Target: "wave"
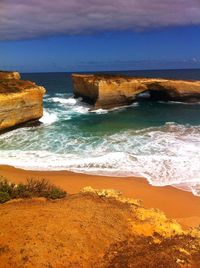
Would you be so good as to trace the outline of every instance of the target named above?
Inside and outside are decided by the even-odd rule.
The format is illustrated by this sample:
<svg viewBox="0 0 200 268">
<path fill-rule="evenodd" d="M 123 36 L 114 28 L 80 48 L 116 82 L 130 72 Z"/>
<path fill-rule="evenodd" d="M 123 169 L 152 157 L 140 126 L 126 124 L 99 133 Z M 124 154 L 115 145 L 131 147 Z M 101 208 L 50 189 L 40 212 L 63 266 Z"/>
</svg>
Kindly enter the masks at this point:
<svg viewBox="0 0 200 268">
<path fill-rule="evenodd" d="M 178 125 L 172 122 L 159 127 L 154 127 L 137 130 L 128 130 L 113 134 L 100 136 L 82 136 L 78 131 L 68 130 L 67 134 L 60 131 L 53 133 L 43 130 L 43 132 L 35 130 L 20 129 L 10 133 L 3 134 L 0 138 L 0 143 L 3 144 L 0 159 L 0 164 L 7 164 L 26 169 L 41 170 L 69 170 L 82 173 L 112 176 L 141 176 L 147 178 L 150 184 L 158 186 L 172 185 L 192 192 L 196 195 L 200 195 L 200 127 Z"/>
<path fill-rule="evenodd" d="M 173 104 L 188 105 L 199 105 L 200 103 L 200 102 L 188 102 L 174 101 L 166 101 L 168 102 L 164 101 L 158 101 L 158 103 L 165 104 L 169 104 L 173 105 Z"/>
<path fill-rule="evenodd" d="M 109 112 L 108 110 L 104 109 L 99 109 L 91 111 L 91 112 L 98 114 L 105 114 Z"/>
<path fill-rule="evenodd" d="M 56 102 L 62 104 L 74 105 L 77 104 L 77 99 L 73 98 L 68 98 L 64 99 L 66 98 L 53 97 L 50 99 L 54 102 Z"/>
<path fill-rule="evenodd" d="M 109 109 L 103 109 L 91 110 L 92 106 L 83 102 L 82 103 L 82 98 L 75 98 L 71 95 L 61 94 L 56 94 L 56 97 L 51 97 L 46 99 L 45 101 L 48 103 L 54 103 L 58 105 L 67 111 L 69 112 L 67 113 L 71 115 L 74 114 L 86 114 L 91 113 L 102 114 L 106 114 L 113 111 L 120 111 L 125 109 L 129 107 L 136 107 L 139 105 L 138 102 L 136 102 L 131 105 L 127 105 L 116 107 Z"/>
<path fill-rule="evenodd" d="M 133 107 L 137 107 L 139 104 L 138 102 L 134 102 L 134 103 L 130 105 L 126 105 L 112 108 L 108 109 L 103 109 L 91 110 L 91 112 L 98 114 L 104 114 L 114 111 L 119 111 L 123 110 L 127 108 Z"/>
<path fill-rule="evenodd" d="M 192 177 L 195 173 L 194 169 L 188 172 L 188 164 L 192 164 L 186 159 L 173 159 L 170 157 L 160 157 L 162 156 L 153 157 L 147 156 L 143 157 L 139 157 L 135 155 L 130 155 L 122 152 L 108 153 L 104 155 L 93 157 L 83 158 L 70 154 L 63 155 L 52 153 L 45 151 L 14 151 L 4 151 L 2 155 L 4 159 L 1 159 L 0 164 L 6 165 L 8 164 L 17 167 L 30 170 L 67 170 L 75 172 L 88 174 L 109 176 L 122 177 L 133 177 L 131 176 L 143 177 L 147 179 L 151 185 L 160 186 L 172 185 L 185 190 L 192 191 L 194 195 L 200 195 L 200 181 L 199 174 L 196 178 Z M 196 159 L 194 164 L 198 164 L 199 159 Z M 186 172 L 184 176 L 180 176 L 185 172 Z"/>
<path fill-rule="evenodd" d="M 57 120 L 58 122 L 58 116 L 54 113 L 50 113 L 46 110 L 44 110 L 43 115 L 42 119 L 41 117 L 39 121 L 44 124 L 46 125 L 50 125 L 56 122 Z"/>
<path fill-rule="evenodd" d="M 91 106 L 84 103 L 83 103 L 81 98 L 75 98 L 71 96 L 68 95 L 67 97 L 63 94 L 64 95 L 60 94 L 59 97 L 52 97 L 47 99 L 46 102 L 58 105 L 58 107 L 62 108 L 61 112 L 63 112 L 63 108 L 66 112 L 65 114 L 71 115 L 74 114 L 87 114 L 90 110 Z"/>
</svg>

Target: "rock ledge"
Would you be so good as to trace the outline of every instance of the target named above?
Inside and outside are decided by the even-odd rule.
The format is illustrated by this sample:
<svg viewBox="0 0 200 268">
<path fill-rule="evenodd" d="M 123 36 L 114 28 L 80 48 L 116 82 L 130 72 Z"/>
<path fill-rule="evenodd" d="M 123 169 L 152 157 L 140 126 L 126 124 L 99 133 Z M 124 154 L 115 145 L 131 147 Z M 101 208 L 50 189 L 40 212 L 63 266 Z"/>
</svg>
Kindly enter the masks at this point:
<svg viewBox="0 0 200 268">
<path fill-rule="evenodd" d="M 42 86 L 38 86 L 34 83 L 29 81 L 25 81 L 20 79 L 20 74 L 17 72 L 4 72 L 0 71 L 0 132 L 7 130 L 7 129 L 15 127 L 23 123 L 28 122 L 33 120 L 37 120 L 43 116 L 43 95 L 45 94 L 45 90 Z"/>
</svg>

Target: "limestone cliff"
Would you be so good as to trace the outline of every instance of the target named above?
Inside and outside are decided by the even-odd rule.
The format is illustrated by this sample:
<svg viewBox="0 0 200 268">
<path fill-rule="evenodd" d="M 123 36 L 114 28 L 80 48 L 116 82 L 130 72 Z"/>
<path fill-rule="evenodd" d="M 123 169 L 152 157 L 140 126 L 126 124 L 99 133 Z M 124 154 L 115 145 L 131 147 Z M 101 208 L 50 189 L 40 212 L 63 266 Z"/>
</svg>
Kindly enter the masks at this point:
<svg viewBox="0 0 200 268">
<path fill-rule="evenodd" d="M 38 86 L 34 83 L 29 81 L 20 80 L 20 74 L 16 72 L 0 72 L 0 131 L 16 126 L 20 124 L 41 118 L 43 114 L 43 96 L 45 92 L 45 88 Z"/>
<path fill-rule="evenodd" d="M 100 75 L 95 75 L 73 74 L 72 77 L 75 97 L 82 97 L 86 101 L 91 103 L 95 105 L 95 108 L 110 108 L 118 106 L 127 105 L 133 102 L 138 98 L 139 94 L 145 92 L 149 92 L 151 98 L 157 100 L 162 100 L 167 101 L 171 100 L 178 101 L 184 101 L 191 102 L 200 101 L 200 81 L 171 80 L 165 79 L 143 78 L 130 77 L 126 76 Z"/>
</svg>

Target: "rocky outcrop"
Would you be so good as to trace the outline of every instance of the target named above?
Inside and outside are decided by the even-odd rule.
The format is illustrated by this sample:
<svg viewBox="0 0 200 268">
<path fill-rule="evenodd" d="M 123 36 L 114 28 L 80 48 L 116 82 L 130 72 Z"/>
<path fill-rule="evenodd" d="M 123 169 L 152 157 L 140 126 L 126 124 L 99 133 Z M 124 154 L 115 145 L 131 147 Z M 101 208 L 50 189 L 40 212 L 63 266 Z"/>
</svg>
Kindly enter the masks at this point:
<svg viewBox="0 0 200 268">
<path fill-rule="evenodd" d="M 25 81 L 20 79 L 20 74 L 17 72 L 0 72 L 0 132 L 5 130 L 19 125 L 20 124 L 41 118 L 43 114 L 43 96 L 45 93 L 45 88 L 38 86 L 34 83 L 29 81 Z"/>
<path fill-rule="evenodd" d="M 109 108 L 126 105 L 130 104 L 136 100 L 141 93 L 148 92 L 151 99 L 156 100 L 171 101 L 169 100 L 178 101 L 182 101 L 193 102 L 200 101 L 200 81 L 171 80 L 165 79 L 143 78 L 130 77 L 126 76 L 100 75 L 95 75 L 73 74 L 72 77 L 73 82 L 74 94 L 77 97 L 82 97 L 86 101 L 90 103 L 94 104 L 95 108 Z"/>
<path fill-rule="evenodd" d="M 18 81 L 21 77 L 19 73 L 17 72 L 12 72 L 4 71 L 0 71 L 0 79 L 18 79 Z"/>
</svg>

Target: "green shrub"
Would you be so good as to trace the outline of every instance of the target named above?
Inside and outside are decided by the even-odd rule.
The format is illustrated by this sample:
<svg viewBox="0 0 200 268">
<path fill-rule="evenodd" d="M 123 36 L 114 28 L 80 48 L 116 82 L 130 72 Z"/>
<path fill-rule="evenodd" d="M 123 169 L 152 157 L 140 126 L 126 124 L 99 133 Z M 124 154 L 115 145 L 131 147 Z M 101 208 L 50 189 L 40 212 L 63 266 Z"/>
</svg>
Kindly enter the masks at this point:
<svg viewBox="0 0 200 268">
<path fill-rule="evenodd" d="M 28 191 L 32 193 L 36 196 L 43 196 L 45 193 L 50 191 L 51 185 L 47 180 L 43 179 L 36 179 L 31 178 L 27 179 L 27 181 L 26 186 Z"/>
<path fill-rule="evenodd" d="M 60 199 L 65 197 L 66 196 L 66 192 L 59 188 L 54 186 L 52 186 L 52 189 L 50 191 L 46 192 L 46 194 L 44 196 L 49 199 Z"/>
<path fill-rule="evenodd" d="M 17 185 L 9 182 L 4 178 L 0 176 L 0 203 L 3 203 L 11 199 L 20 198 L 21 198 L 44 197 L 48 199 L 58 199 L 63 198 L 66 196 L 66 192 L 59 188 L 49 183 L 47 180 L 43 179 L 35 179 L 31 178 L 27 179 L 26 183 L 24 184 L 21 183 Z"/>
<path fill-rule="evenodd" d="M 33 192 L 32 194 L 29 190 L 28 192 L 27 185 L 21 183 L 17 185 L 16 186 L 13 190 L 12 197 L 13 198 L 30 198 L 33 196 Z"/>
<path fill-rule="evenodd" d="M 66 196 L 66 192 L 59 188 L 54 185 L 50 184 L 47 180 L 44 179 L 38 180 L 30 178 L 30 179 L 27 180 L 27 191 L 33 194 L 33 196 L 44 197 L 48 198 L 49 199 L 56 199 L 63 198 Z"/>
<path fill-rule="evenodd" d="M 0 177 L 0 190 L 1 192 L 5 192 L 9 194 L 10 195 L 12 195 L 13 190 L 15 186 L 15 184 L 8 182 L 4 177 Z"/>
<path fill-rule="evenodd" d="M 11 196 L 6 192 L 4 192 L 0 191 L 0 203 L 4 203 L 10 200 L 11 198 Z"/>
<path fill-rule="evenodd" d="M 18 197 L 23 197 L 21 196 L 25 197 L 23 196 L 27 194 L 25 194 L 27 190 L 26 187 L 27 189 L 26 185 L 25 185 L 21 183 L 18 185 L 17 186 L 14 191 L 13 196 L 13 197 L 17 198 Z"/>
</svg>

